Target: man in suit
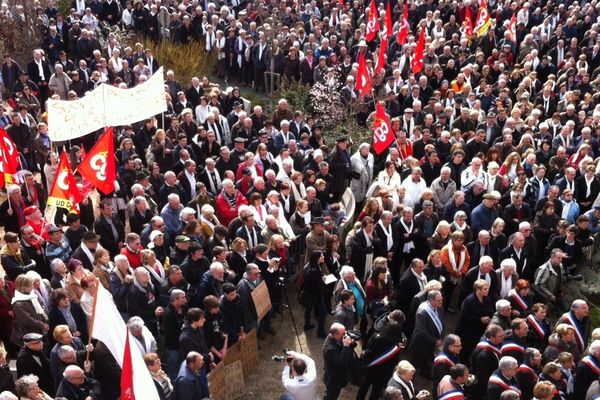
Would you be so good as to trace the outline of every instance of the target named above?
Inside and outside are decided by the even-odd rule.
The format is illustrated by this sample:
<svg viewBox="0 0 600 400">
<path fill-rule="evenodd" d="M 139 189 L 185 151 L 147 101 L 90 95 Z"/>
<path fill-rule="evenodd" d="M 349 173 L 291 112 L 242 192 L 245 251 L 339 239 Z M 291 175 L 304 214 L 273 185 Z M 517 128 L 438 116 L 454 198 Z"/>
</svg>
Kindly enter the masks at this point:
<svg viewBox="0 0 600 400">
<path fill-rule="evenodd" d="M 507 259 L 513 259 L 516 265 L 516 272 L 525 279 L 530 274 L 532 278 L 535 267 L 533 260 L 529 260 L 524 247 L 525 245 L 525 236 L 520 232 L 515 233 L 511 244 L 510 244 L 500 251 L 498 259 L 500 262 Z"/>
<path fill-rule="evenodd" d="M 95 233 L 91 231 L 87 231 L 83 236 L 81 243 L 74 251 L 70 257 L 77 259 L 81 261 L 85 269 L 92 271 L 94 267 L 94 254 L 97 248 L 100 237 Z"/>
<path fill-rule="evenodd" d="M 407 315 L 414 296 L 424 289 L 427 282 L 427 278 L 423 273 L 425 266 L 424 262 L 420 258 L 416 258 L 411 261 L 410 267 L 403 274 L 398 282 L 397 303 L 398 308 L 403 311 L 405 315 Z"/>
<path fill-rule="evenodd" d="M 325 340 L 323 347 L 324 371 L 325 393 L 323 400 L 337 400 L 341 391 L 346 386 L 349 381 L 351 368 L 349 366 L 352 359 L 353 349 L 351 346 L 354 342 L 346 333 L 345 327 L 339 323 L 334 323 L 331 327 L 328 335 Z"/>
<path fill-rule="evenodd" d="M 194 199 L 197 193 L 196 186 L 199 179 L 196 172 L 196 162 L 190 159 L 187 159 L 184 164 L 184 170 L 180 172 L 177 176 L 178 181 L 180 186 L 185 193 L 185 199 Z"/>
<path fill-rule="evenodd" d="M 288 145 L 290 140 L 296 140 L 295 136 L 289 129 L 290 125 L 289 120 L 285 119 L 280 122 L 281 131 L 276 134 L 274 138 L 274 142 L 275 150 L 279 153 L 281 149 Z"/>
<path fill-rule="evenodd" d="M 481 230 L 478 234 L 477 240 L 467 244 L 467 249 L 470 255 L 471 259 L 471 265 L 479 265 L 481 260 L 484 256 L 488 256 L 492 258 L 492 260 L 497 258 L 498 252 L 495 243 L 490 241 L 490 235 L 489 231 L 485 230 Z M 469 289 L 469 293 L 473 290 L 471 289 L 473 288 Z"/>
<path fill-rule="evenodd" d="M 248 245 L 248 249 L 252 249 L 259 244 L 265 242 L 261 234 L 261 229 L 258 227 L 256 225 L 255 219 L 253 214 L 247 214 L 242 217 L 243 226 L 238 229 L 235 236 L 238 238 L 244 239 Z"/>
<path fill-rule="evenodd" d="M 259 36 L 259 42 L 253 47 L 251 56 L 254 69 L 254 87 L 257 92 L 261 90 L 265 91 L 266 87 L 265 88 L 264 74 L 267 69 L 267 64 L 269 60 L 270 56 L 268 54 L 269 50 L 266 41 L 266 35 L 261 32 Z"/>
<path fill-rule="evenodd" d="M 113 217 L 113 205 L 107 200 L 102 200 L 100 203 L 101 214 L 94 224 L 94 230 L 100 237 L 100 243 L 102 247 L 109 251 L 112 259 L 119 254 L 124 241 L 124 227 L 118 219 Z"/>
<path fill-rule="evenodd" d="M 468 270 L 463 279 L 458 304 L 462 304 L 463 300 L 470 294 L 473 293 L 473 286 L 476 280 L 483 279 L 490 285 L 489 295 L 494 299 L 498 285 L 498 279 L 496 274 L 493 270 L 494 265 L 493 258 L 487 255 L 483 255 L 478 261 L 478 264 Z"/>
<path fill-rule="evenodd" d="M 557 109 L 556 102 L 552 95 L 552 91 L 550 86 L 545 86 L 541 93 L 534 101 L 534 106 L 542 111 L 542 115 L 546 118 L 550 118 Z"/>
<path fill-rule="evenodd" d="M 440 348 L 444 334 L 443 297 L 440 291 L 432 290 L 427 295 L 427 301 L 421 304 L 416 312 L 415 327 L 410 342 L 409 349 L 413 359 L 413 363 L 423 377 L 429 377 L 435 349 Z"/>
<path fill-rule="evenodd" d="M 146 48 L 145 53 L 145 57 L 143 58 L 145 65 L 149 67 L 151 71 L 151 74 L 154 74 L 160 67 L 160 66 L 157 60 L 153 55 L 153 54 L 152 50 Z"/>
<path fill-rule="evenodd" d="M 39 87 L 39 98 L 40 104 L 43 110 L 45 109 L 45 103 L 49 96 L 48 82 L 51 76 L 51 71 L 48 62 L 43 59 L 42 53 L 42 49 L 35 49 L 33 52 L 33 60 L 28 63 L 27 70 L 29 78 Z"/>
<path fill-rule="evenodd" d="M 203 171 L 198 175 L 198 180 L 206 185 L 207 190 L 211 193 L 216 197 L 220 193 L 221 189 L 221 177 L 219 172 L 216 168 L 216 164 L 215 160 L 211 158 L 207 158 L 205 161 L 205 167 Z"/>
<path fill-rule="evenodd" d="M 483 130 L 485 134 L 485 142 L 490 145 L 494 143 L 496 139 L 502 136 L 501 128 L 496 122 L 496 114 L 490 111 L 487 114 L 486 122 L 481 123 L 477 126 L 477 130 Z"/>
</svg>

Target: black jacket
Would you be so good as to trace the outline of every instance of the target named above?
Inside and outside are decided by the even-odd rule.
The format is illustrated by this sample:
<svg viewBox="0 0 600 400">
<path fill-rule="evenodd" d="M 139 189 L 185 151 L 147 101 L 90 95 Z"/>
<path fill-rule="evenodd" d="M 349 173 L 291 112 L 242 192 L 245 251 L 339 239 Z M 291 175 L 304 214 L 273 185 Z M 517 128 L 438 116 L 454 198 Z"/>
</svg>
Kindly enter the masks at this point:
<svg viewBox="0 0 600 400">
<path fill-rule="evenodd" d="M 324 379 L 326 387 L 345 387 L 349 381 L 351 376 L 351 369 L 349 365 L 352 359 L 353 349 L 348 346 L 343 346 L 341 342 L 336 341 L 331 335 L 328 335 L 324 342 L 323 349 L 324 371 Z"/>
<path fill-rule="evenodd" d="M 149 284 L 145 287 L 146 293 L 141 290 L 134 284 L 132 284 L 127 295 L 127 310 L 130 316 L 140 316 L 148 328 L 156 337 L 157 329 L 157 318 L 155 314 L 155 311 L 159 304 L 155 289 Z"/>
<path fill-rule="evenodd" d="M 165 307 L 165 311 L 162 320 L 162 328 L 165 340 L 165 348 L 169 350 L 179 350 L 179 340 L 186 312 L 185 307 L 182 314 L 178 314 L 172 304 Z"/>
<path fill-rule="evenodd" d="M 71 400 L 84 400 L 88 397 L 91 397 L 95 400 L 103 400 L 102 392 L 100 384 L 97 380 L 86 376 L 83 384 L 78 386 L 71 383 L 66 379 L 63 379 L 56 393 L 56 397 L 62 397 Z"/>
<path fill-rule="evenodd" d="M 210 351 L 208 347 L 204 335 L 203 328 L 195 329 L 186 323 L 184 324 L 179 337 L 179 348 L 182 359 L 184 359 L 190 351 L 195 351 L 202 355 L 204 360 L 204 365 L 210 365 Z"/>
<path fill-rule="evenodd" d="M 18 354 L 17 363 L 17 377 L 31 374 L 36 375 L 39 379 L 38 384 L 41 389 L 51 396 L 53 396 L 55 392 L 54 382 L 51 373 L 49 360 L 44 352 L 38 353 L 32 351 L 26 347 L 23 347 Z M 34 359 L 34 355 L 39 358 L 41 365 Z"/>
<path fill-rule="evenodd" d="M 255 285 L 248 280 L 245 276 L 237 285 L 237 291 L 240 298 L 243 311 L 243 321 L 244 331 L 247 333 L 251 331 L 254 327 L 258 318 L 257 315 L 255 305 L 251 295 L 252 291 L 255 289 Z"/>
</svg>

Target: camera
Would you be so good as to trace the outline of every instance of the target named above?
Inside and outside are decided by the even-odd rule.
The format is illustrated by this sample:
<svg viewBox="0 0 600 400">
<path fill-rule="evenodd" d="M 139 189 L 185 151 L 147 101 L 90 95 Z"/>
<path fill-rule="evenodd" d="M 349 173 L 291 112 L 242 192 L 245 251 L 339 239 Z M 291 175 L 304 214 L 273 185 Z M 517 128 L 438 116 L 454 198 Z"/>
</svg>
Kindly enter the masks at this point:
<svg viewBox="0 0 600 400">
<path fill-rule="evenodd" d="M 355 341 L 359 341 L 361 339 L 361 335 L 355 331 L 349 330 L 347 331 L 346 332 L 346 336 Z"/>
<path fill-rule="evenodd" d="M 284 348 L 282 351 L 283 353 L 283 355 L 273 355 L 272 358 L 273 361 L 280 362 L 286 361 L 290 362 L 293 358 L 289 354 L 291 350 L 289 349 Z"/>
</svg>

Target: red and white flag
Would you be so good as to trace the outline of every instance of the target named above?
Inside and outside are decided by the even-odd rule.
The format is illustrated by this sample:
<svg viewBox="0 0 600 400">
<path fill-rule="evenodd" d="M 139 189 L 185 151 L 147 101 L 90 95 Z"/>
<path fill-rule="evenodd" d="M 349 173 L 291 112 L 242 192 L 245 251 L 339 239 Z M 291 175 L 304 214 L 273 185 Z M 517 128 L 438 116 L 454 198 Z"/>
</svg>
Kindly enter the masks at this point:
<svg viewBox="0 0 600 400">
<path fill-rule="evenodd" d="M 411 69 L 415 75 L 419 73 L 423 69 L 423 65 L 425 41 L 425 29 L 422 29 L 415 49 L 415 53 L 411 61 Z"/>
<path fill-rule="evenodd" d="M 369 17 L 366 28 L 366 41 L 370 42 L 375 39 L 376 35 L 379 30 L 379 13 L 376 4 L 376 0 L 371 1 Z"/>
<path fill-rule="evenodd" d="M 491 26 L 491 20 L 488 8 L 485 0 L 480 1 L 479 9 L 477 14 L 475 27 L 474 29 L 477 33 L 478 37 L 484 36 Z"/>
<path fill-rule="evenodd" d="M 410 29 L 408 21 L 408 15 L 409 7 L 408 2 L 404 3 L 403 14 L 401 21 L 401 25 L 398 33 L 397 40 L 400 45 L 404 45 L 406 42 L 409 32 Z"/>
<path fill-rule="evenodd" d="M 379 53 L 376 66 L 375 65 L 374 74 L 376 75 L 384 68 L 385 64 L 385 56 L 387 51 L 388 43 L 388 39 L 386 35 L 381 35 L 381 40 L 380 44 Z"/>
<path fill-rule="evenodd" d="M 130 335 L 127 327 L 125 327 L 126 335 L 125 346 L 123 356 L 122 370 L 121 377 L 120 385 L 121 389 L 121 400 L 135 400 L 133 377 L 133 371 L 131 351 L 130 344 Z"/>
<path fill-rule="evenodd" d="M 116 179 L 116 166 L 114 145 L 113 128 L 109 127 L 98 141 L 89 152 L 78 167 L 78 172 L 102 193 L 108 195 L 114 191 L 114 183 Z"/>
<path fill-rule="evenodd" d="M 74 212 L 78 214 L 80 213 L 79 204 L 81 203 L 82 199 L 66 153 L 64 150 L 61 154 L 59 163 L 53 185 L 47 200 L 47 205 L 53 205 L 56 207 L 65 209 L 69 212 Z"/>
<path fill-rule="evenodd" d="M 377 101 L 376 109 L 376 113 L 375 120 L 373 124 L 373 147 L 376 153 L 376 154 L 380 154 L 388 148 L 394 140 L 394 134 L 392 130 L 390 121 L 384 110 L 383 106 Z"/>
<path fill-rule="evenodd" d="M 366 62 L 364 55 L 364 53 L 360 53 L 359 55 L 357 75 L 356 84 L 356 88 L 362 96 L 365 96 L 371 92 L 372 88 L 372 83 L 367 69 Z"/>
<path fill-rule="evenodd" d="M 509 33 L 510 31 L 510 40 L 514 42 L 516 42 L 516 13 L 513 13 L 510 23 L 507 29 Z"/>
<path fill-rule="evenodd" d="M 97 281 L 90 326 L 90 335 L 104 343 L 122 369 L 121 386 L 123 390 L 126 383 L 125 391 L 129 389 L 129 393 L 122 391 L 121 398 L 131 400 L 136 398 L 144 400 L 160 400 L 155 385 L 137 346 L 132 346 L 128 349 L 128 339 L 127 328 L 110 294 L 101 284 Z"/>
<path fill-rule="evenodd" d="M 470 40 L 473 34 L 473 25 L 471 8 L 467 7 L 465 16 L 465 20 L 463 22 L 464 24 L 465 34 L 469 40 Z"/>
<path fill-rule="evenodd" d="M 16 145 L 4 129 L 0 128 L 0 187 L 7 186 L 16 181 L 15 177 L 17 173 L 19 165 L 19 154 Z"/>
</svg>

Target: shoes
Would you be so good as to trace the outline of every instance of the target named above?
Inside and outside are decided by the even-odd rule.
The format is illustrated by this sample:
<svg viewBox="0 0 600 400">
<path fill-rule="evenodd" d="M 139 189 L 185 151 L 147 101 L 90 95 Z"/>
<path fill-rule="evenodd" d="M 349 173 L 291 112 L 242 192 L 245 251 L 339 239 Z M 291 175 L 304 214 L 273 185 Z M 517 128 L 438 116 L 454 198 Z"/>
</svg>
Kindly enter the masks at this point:
<svg viewBox="0 0 600 400">
<path fill-rule="evenodd" d="M 311 330 L 315 328 L 315 325 L 311 324 L 307 325 L 305 325 L 304 328 L 305 331 Z"/>
</svg>

